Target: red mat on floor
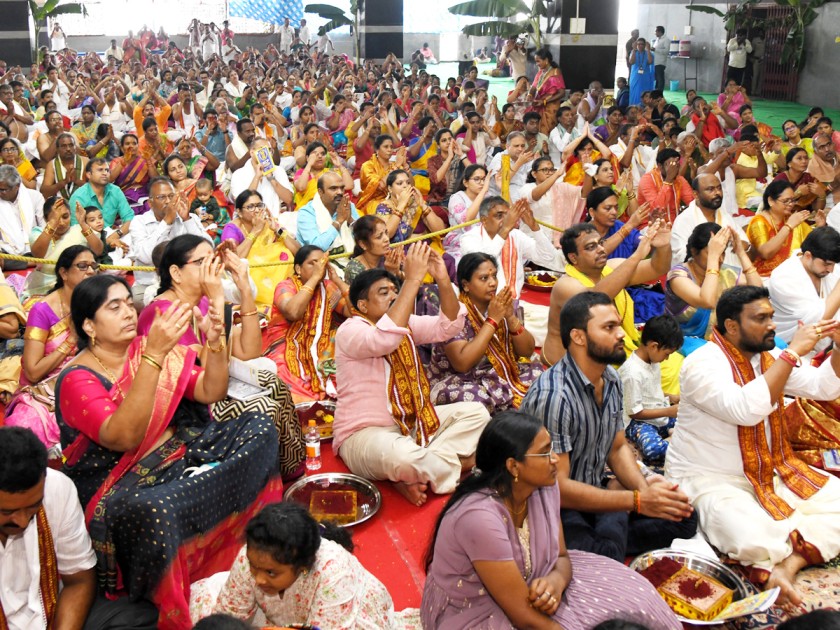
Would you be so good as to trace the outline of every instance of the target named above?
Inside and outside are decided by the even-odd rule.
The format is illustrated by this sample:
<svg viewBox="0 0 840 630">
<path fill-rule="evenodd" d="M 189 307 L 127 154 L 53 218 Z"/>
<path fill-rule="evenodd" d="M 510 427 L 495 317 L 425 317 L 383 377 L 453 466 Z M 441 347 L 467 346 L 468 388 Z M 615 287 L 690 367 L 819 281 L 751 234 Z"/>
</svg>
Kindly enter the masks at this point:
<svg viewBox="0 0 840 630">
<path fill-rule="evenodd" d="M 393 599 L 396 611 L 411 607 L 419 607 L 425 578 L 423 567 L 423 558 L 437 518 L 448 497 L 430 494 L 427 503 L 420 508 L 410 505 L 393 487 L 390 482 L 375 482 L 382 495 L 382 506 L 374 518 L 351 529 L 355 546 L 355 555 L 365 567 L 385 585 Z M 341 460 L 332 453 L 331 444 L 325 443 L 322 452 L 322 469 L 316 472 L 350 472 Z"/>
</svg>

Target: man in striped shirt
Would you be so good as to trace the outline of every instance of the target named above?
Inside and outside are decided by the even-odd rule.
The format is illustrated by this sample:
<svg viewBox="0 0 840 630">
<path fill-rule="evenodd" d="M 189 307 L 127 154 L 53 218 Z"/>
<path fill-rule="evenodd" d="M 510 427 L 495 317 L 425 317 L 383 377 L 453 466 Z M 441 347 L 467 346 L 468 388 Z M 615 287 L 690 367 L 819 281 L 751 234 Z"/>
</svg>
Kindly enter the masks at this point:
<svg viewBox="0 0 840 630">
<path fill-rule="evenodd" d="M 613 302 L 605 293 L 586 291 L 571 297 L 560 312 L 560 334 L 567 353 L 532 385 L 519 410 L 541 419 L 551 434 L 553 450 L 560 456 L 558 482 L 563 503 L 561 517 L 567 547 L 597 553 L 622 562 L 627 555 L 669 546 L 674 538 L 691 538 L 696 530 L 696 517 L 686 495 L 660 475 L 643 476 L 625 436 L 622 413 L 623 397 L 621 381 L 613 365 L 620 364 L 625 360 L 623 323 Z M 605 474 L 607 464 L 617 478 L 607 483 Z"/>
</svg>

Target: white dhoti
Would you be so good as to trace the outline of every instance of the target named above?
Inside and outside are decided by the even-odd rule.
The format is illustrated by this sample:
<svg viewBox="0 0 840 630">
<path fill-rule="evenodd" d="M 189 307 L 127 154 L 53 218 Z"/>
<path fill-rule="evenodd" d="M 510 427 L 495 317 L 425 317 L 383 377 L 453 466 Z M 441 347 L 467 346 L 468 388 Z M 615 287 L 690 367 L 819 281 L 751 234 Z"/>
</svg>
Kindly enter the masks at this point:
<svg viewBox="0 0 840 630">
<path fill-rule="evenodd" d="M 479 436 L 491 417 L 482 403 L 461 402 L 434 407 L 441 424 L 427 448 L 417 445 L 413 436 L 404 436 L 396 424 L 390 427 L 368 427 L 355 432 L 342 443 L 338 454 L 353 473 L 369 479 L 379 480 L 383 479 L 410 484 L 419 483 L 428 483 L 434 493 L 445 494 L 453 492 L 461 475 L 461 459 L 474 455 Z"/>
<path fill-rule="evenodd" d="M 674 480 L 689 497 L 698 514 L 700 529 L 712 545 L 743 565 L 769 572 L 796 550 L 812 563 L 831 560 L 840 553 L 840 480 L 830 475 L 826 484 L 809 499 L 803 500 L 788 489 L 777 475 L 774 480 L 775 492 L 795 510 L 790 518 L 775 521 L 763 508 L 756 498 L 753 487 L 745 477 L 704 475 Z M 822 558 L 814 558 L 816 551 Z"/>
</svg>

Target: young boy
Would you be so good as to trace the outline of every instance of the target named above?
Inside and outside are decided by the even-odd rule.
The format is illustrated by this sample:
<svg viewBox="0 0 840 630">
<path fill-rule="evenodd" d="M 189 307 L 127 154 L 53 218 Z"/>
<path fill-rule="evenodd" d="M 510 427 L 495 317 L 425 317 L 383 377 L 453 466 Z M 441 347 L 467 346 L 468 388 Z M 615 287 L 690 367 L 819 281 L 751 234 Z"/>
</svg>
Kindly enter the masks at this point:
<svg viewBox="0 0 840 630">
<path fill-rule="evenodd" d="M 95 258 L 99 264 L 113 264 L 110 254 L 114 249 L 107 242 L 107 236 L 104 227 L 104 219 L 101 210 L 95 206 L 89 206 L 85 208 L 85 220 L 87 224 L 100 238 L 103 243 L 103 250 L 101 255 Z"/>
<path fill-rule="evenodd" d="M 666 440 L 674 427 L 678 411 L 678 396 L 664 395 L 661 385 L 660 363 L 683 345 L 683 334 L 676 320 L 667 314 L 650 318 L 643 328 L 640 346 L 619 369 L 623 387 L 626 437 L 638 447 L 645 464 L 663 464 L 668 444 Z"/>
<path fill-rule="evenodd" d="M 226 222 L 226 212 L 224 215 L 218 204 L 217 200 L 213 196 L 214 185 L 209 179 L 202 178 L 197 181 L 195 185 L 196 197 L 190 205 L 190 212 L 198 215 L 205 230 L 211 237 L 215 239 L 221 228 Z"/>
</svg>

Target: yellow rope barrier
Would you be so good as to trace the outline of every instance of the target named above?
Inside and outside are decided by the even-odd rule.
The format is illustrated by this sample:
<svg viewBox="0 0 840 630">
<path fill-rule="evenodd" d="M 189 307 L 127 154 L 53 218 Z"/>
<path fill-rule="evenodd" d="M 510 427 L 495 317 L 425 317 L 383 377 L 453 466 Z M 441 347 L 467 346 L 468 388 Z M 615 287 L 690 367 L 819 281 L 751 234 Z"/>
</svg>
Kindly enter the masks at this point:
<svg viewBox="0 0 840 630">
<path fill-rule="evenodd" d="M 401 242 L 392 244 L 391 247 L 404 246 L 441 236 L 450 232 L 474 225 L 481 220 L 476 219 L 436 231 L 416 236 Z M 0 259 L 20 261 L 35 264 L 55 265 L 57 261 L 27 256 L 23 256 L 0 252 Z M 131 266 L 103 264 L 99 268 L 108 270 L 131 271 L 131 272 L 140 271 L 153 272 L 157 270 L 152 266 Z M 262 263 L 250 265 L 251 268 L 258 268 L 291 265 L 294 261 L 279 261 L 268 263 Z M 563 229 L 539 220 L 535 219 L 536 223 L 554 231 L 563 232 Z M 336 260 L 352 256 L 352 252 L 346 252 L 331 256 L 329 260 Z"/>
</svg>

